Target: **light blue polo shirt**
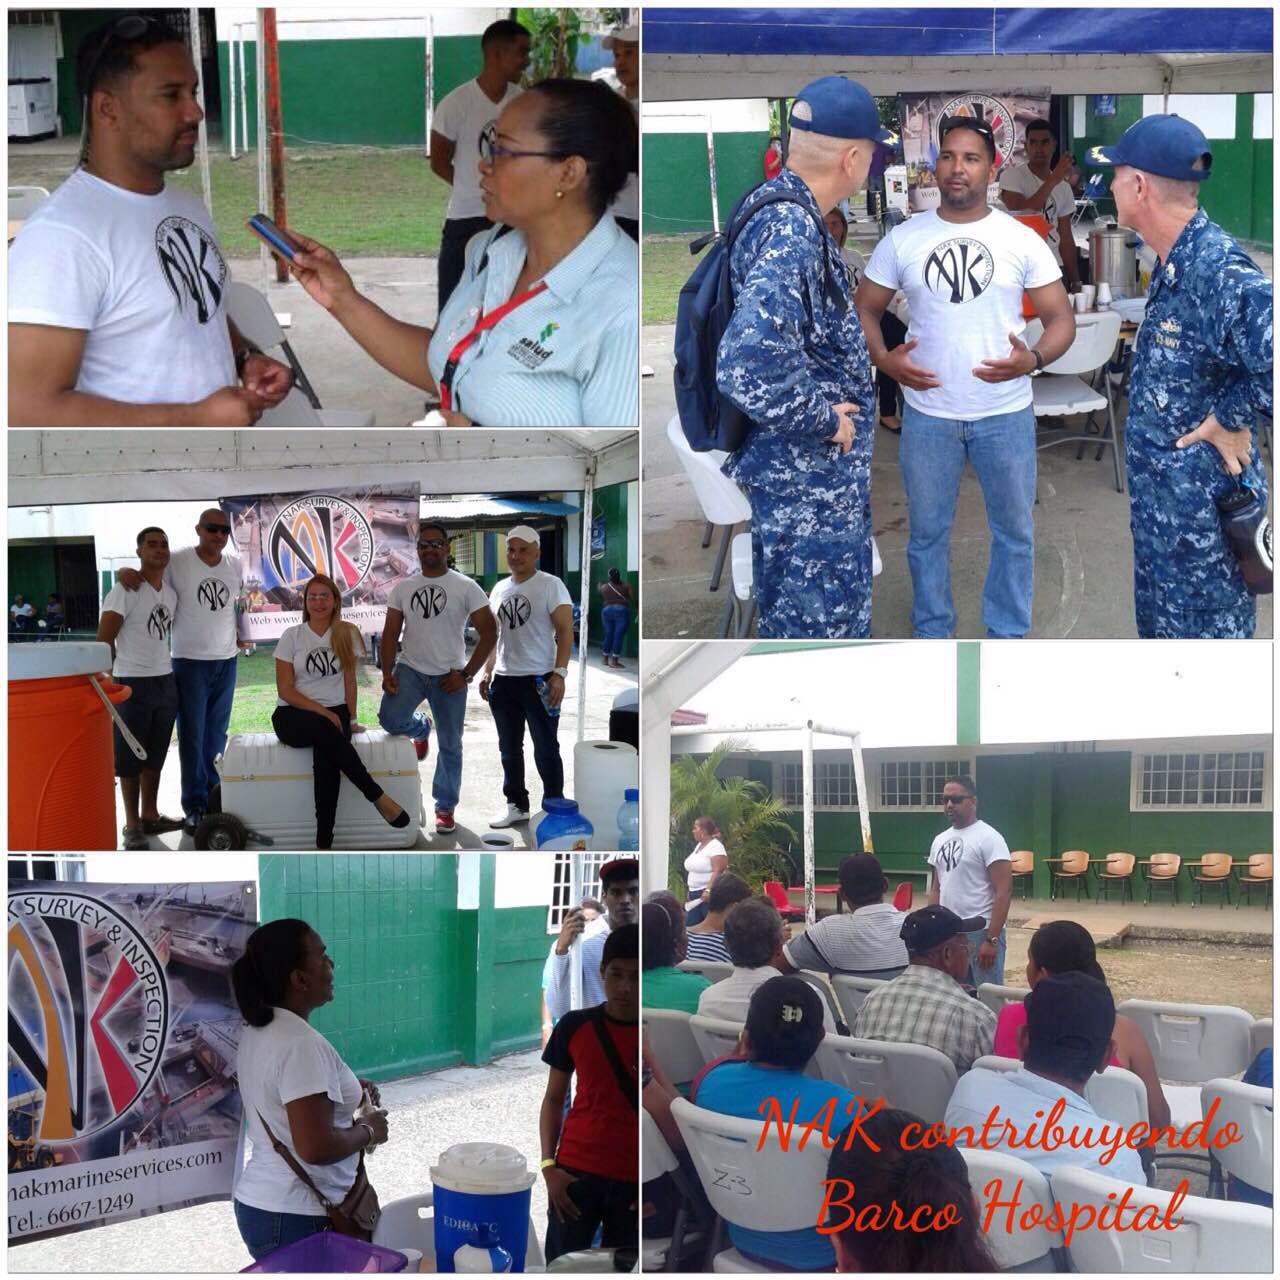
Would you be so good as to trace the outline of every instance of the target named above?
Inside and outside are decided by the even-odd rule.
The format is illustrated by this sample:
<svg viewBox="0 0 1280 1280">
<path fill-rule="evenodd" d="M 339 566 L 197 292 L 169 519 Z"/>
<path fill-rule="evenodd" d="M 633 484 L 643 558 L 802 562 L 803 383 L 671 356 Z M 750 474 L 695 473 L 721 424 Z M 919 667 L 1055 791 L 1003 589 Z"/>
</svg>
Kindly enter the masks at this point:
<svg viewBox="0 0 1280 1280">
<path fill-rule="evenodd" d="M 635 243 L 621 231 L 607 212 L 577 246 L 545 276 L 546 289 L 508 313 L 491 329 L 479 335 L 462 356 L 452 386 L 452 408 L 486 427 L 635 426 L 638 421 L 638 251 Z M 524 233 L 513 229 L 496 240 L 493 231 L 480 232 L 467 245 L 464 274 L 438 321 L 428 351 L 429 371 L 438 384 L 450 351 L 474 326 L 481 313 L 489 314 L 507 302 L 526 259 Z M 483 274 L 476 271 L 488 245 L 488 262 Z"/>
</svg>

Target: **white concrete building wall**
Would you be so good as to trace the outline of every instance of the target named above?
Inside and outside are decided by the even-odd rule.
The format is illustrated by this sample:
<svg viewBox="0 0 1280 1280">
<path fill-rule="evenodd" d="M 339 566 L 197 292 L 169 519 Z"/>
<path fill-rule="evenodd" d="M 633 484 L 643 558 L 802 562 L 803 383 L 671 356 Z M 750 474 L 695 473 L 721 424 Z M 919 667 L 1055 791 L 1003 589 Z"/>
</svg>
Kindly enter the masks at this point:
<svg viewBox="0 0 1280 1280">
<path fill-rule="evenodd" d="M 769 110 L 766 98 L 699 101 L 643 102 L 641 112 L 642 130 L 647 133 L 705 133 L 708 115 L 715 133 L 769 131 Z"/>
<path fill-rule="evenodd" d="M 452 8 L 389 6 L 358 6 L 328 7 L 317 5 L 299 5 L 277 10 L 279 40 L 338 40 L 424 36 L 429 15 L 434 36 L 479 35 L 492 22 L 508 16 L 509 10 L 496 8 Z M 251 32 L 257 20 L 257 9 L 232 7 L 215 9 L 217 38 L 220 42 L 232 39 L 232 28 L 243 23 L 245 33 Z"/>
</svg>

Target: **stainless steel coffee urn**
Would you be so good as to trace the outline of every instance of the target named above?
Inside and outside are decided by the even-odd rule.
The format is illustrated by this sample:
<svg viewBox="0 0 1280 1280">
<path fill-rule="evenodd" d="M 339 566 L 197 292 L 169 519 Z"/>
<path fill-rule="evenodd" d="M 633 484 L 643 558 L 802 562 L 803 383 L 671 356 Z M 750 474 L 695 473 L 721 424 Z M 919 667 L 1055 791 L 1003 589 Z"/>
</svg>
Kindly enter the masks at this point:
<svg viewBox="0 0 1280 1280">
<path fill-rule="evenodd" d="M 1133 297 L 1138 295 L 1137 272 L 1137 233 L 1130 228 L 1116 226 L 1112 227 L 1096 227 L 1089 232 L 1090 261 L 1092 281 L 1095 285 L 1107 282 L 1114 297 Z"/>
</svg>

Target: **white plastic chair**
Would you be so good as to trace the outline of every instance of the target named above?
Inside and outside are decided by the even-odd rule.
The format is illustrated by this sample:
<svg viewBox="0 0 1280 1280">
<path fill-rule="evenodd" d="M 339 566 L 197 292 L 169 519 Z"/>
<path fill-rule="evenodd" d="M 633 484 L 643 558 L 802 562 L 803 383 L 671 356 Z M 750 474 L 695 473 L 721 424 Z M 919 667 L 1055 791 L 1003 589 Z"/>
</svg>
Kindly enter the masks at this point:
<svg viewBox="0 0 1280 1280">
<path fill-rule="evenodd" d="M 819 1046 L 815 1058 L 822 1079 L 842 1085 L 870 1102 L 883 1097 L 886 1106 L 902 1108 L 930 1122 L 942 1120 L 957 1082 L 956 1066 L 943 1053 L 929 1046 L 828 1035 Z"/>
<path fill-rule="evenodd" d="M 727 1224 L 767 1232 L 814 1230 L 822 1203 L 829 1153 L 820 1141 L 810 1140 L 800 1150 L 798 1133 L 784 1152 L 776 1124 L 763 1133 L 761 1120 L 723 1116 L 697 1107 L 683 1098 L 674 1100 L 670 1108 L 712 1208 Z M 712 1267 L 715 1272 L 772 1272 L 769 1267 L 749 1261 L 735 1248 L 717 1253 Z"/>
<path fill-rule="evenodd" d="M 1028 993 L 1028 989 L 991 983 L 982 983 L 977 989 L 977 998 L 998 1015 L 1006 1004 L 1022 1002 Z"/>
<path fill-rule="evenodd" d="M 1148 1102 L 1145 1087 L 1140 1077 L 1126 1069 L 1109 1065 L 1103 1072 L 1091 1074 L 1083 1095 L 1102 1119 L 1127 1126 L 1148 1120 Z M 973 1069 L 983 1068 L 991 1071 L 1010 1072 L 1020 1069 L 1023 1064 L 1017 1059 L 988 1054 L 973 1062 Z"/>
<path fill-rule="evenodd" d="M 20 185 L 8 187 L 8 221 L 13 222 L 26 221 L 51 195 L 44 187 Z"/>
<path fill-rule="evenodd" d="M 227 291 L 227 313 L 240 334 L 262 352 L 280 351 L 294 373 L 294 385 L 281 403 L 263 413 L 258 422 L 259 426 L 307 426 L 366 427 L 375 425 L 372 412 L 326 409 L 322 407 L 267 298 L 258 290 L 242 282 L 232 281 Z"/>
<path fill-rule="evenodd" d="M 842 1008 L 830 984 L 827 973 L 801 969 L 794 974 L 814 988 L 822 998 L 831 1017 L 833 1025 L 838 1028 L 843 1016 Z"/>
<path fill-rule="evenodd" d="M 703 547 L 709 545 L 714 526 L 723 526 L 723 531 L 711 579 L 710 591 L 718 589 L 734 529 L 737 524 L 751 521 L 750 503 L 737 485 L 719 470 L 728 455 L 725 451 L 695 452 L 688 444 L 677 414 L 672 416 L 667 425 L 667 436 L 693 488 L 707 524 Z"/>
<path fill-rule="evenodd" d="M 1149 1044 L 1161 1080 L 1199 1085 L 1216 1078 L 1236 1076 L 1246 1070 L 1252 1058 L 1253 1017 L 1244 1010 L 1231 1006 L 1189 1004 L 1131 999 L 1118 1004 L 1116 1011 L 1136 1022 Z"/>
<path fill-rule="evenodd" d="M 998 1211 L 991 1216 L 991 1225 L 984 1235 L 1000 1271 L 1054 1272 L 1060 1269 L 1054 1251 L 1062 1249 L 1062 1232 L 1048 1229 L 1043 1223 L 1052 1210 L 1053 1198 L 1048 1180 L 1040 1171 L 1021 1159 L 1001 1152 L 956 1146 L 968 1168 L 971 1189 L 980 1208 L 979 1223 L 985 1218 L 985 1207 L 992 1199 L 1011 1200 L 1016 1188 L 1022 1205 L 1013 1215 L 1013 1229 L 1008 1230 L 1008 1211 Z M 1044 1211 L 1037 1225 L 1024 1229 L 1019 1222 L 1020 1215 L 1035 1203 Z M 991 1186 L 993 1180 L 999 1182 L 999 1188 Z"/>
<path fill-rule="evenodd" d="M 653 1181 L 664 1175 L 679 1172 L 680 1165 L 657 1123 L 647 1110 L 641 1108 L 642 1146 L 641 1180 L 646 1183 Z M 672 1226 L 672 1235 L 667 1237 L 642 1237 L 643 1271 L 663 1271 L 669 1257 L 677 1262 L 683 1251 L 688 1211 L 687 1204 L 682 1200 L 677 1208 Z"/>
<path fill-rule="evenodd" d="M 1088 1216 L 1081 1211 L 1067 1249 L 1071 1270 L 1090 1273 L 1156 1273 L 1175 1274 L 1217 1272 L 1271 1272 L 1272 1210 L 1257 1206 L 1190 1196 L 1181 1201 L 1172 1219 L 1181 1223 L 1172 1229 L 1114 1230 L 1082 1225 Z M 1115 1201 L 1129 1188 L 1129 1207 L 1122 1220 L 1131 1226 L 1135 1211 L 1143 1205 L 1154 1205 L 1162 1216 L 1172 1201 L 1172 1192 L 1129 1184 L 1077 1166 L 1061 1165 L 1055 1170 L 1052 1181 L 1053 1196 L 1068 1217 L 1074 1206 L 1092 1206 L 1096 1213 L 1109 1206 L 1113 1218 Z"/>
<path fill-rule="evenodd" d="M 1034 414 L 1038 418 L 1052 418 L 1106 411 L 1106 423 L 1100 435 L 1055 435 L 1037 442 L 1038 451 L 1071 442 L 1078 443 L 1077 459 L 1081 457 L 1086 444 L 1097 444 L 1099 459 L 1107 446 L 1112 449 L 1116 492 L 1124 492 L 1124 473 L 1116 433 L 1110 384 L 1105 371 L 1101 377 L 1101 392 L 1077 375 L 1095 373 L 1109 362 L 1119 337 L 1122 318 L 1117 312 L 1106 311 L 1076 316 L 1076 336 L 1070 348 L 1032 380 Z M 1034 331 L 1029 324 L 1026 337 L 1027 345 L 1032 345 Z"/>
<path fill-rule="evenodd" d="M 682 1011 L 650 1008 L 644 1008 L 643 1021 L 651 1054 L 673 1084 L 685 1084 L 694 1077 L 704 1064 L 704 1059 L 691 1029 L 691 1015 Z"/>
<path fill-rule="evenodd" d="M 435 1254 L 433 1191 L 429 1189 L 416 1195 L 398 1199 L 382 1205 L 379 1219 L 371 1243 L 391 1249 L 411 1248 L 421 1252 L 429 1270 L 436 1271 Z M 524 1271 L 545 1270 L 545 1257 L 534 1222 L 530 1215 Z"/>
<path fill-rule="evenodd" d="M 732 964 L 720 961 L 687 959 L 678 965 L 681 970 L 696 973 L 707 978 L 710 982 L 715 983 L 731 976 L 733 969 Z"/>
<path fill-rule="evenodd" d="M 735 1052 L 744 1024 L 694 1014 L 690 1021 L 690 1029 L 700 1055 L 699 1068 L 715 1059 Z"/>
<path fill-rule="evenodd" d="M 1222 1170 L 1241 1179 L 1262 1191 L 1271 1192 L 1273 1188 L 1273 1090 L 1228 1079 L 1215 1079 L 1201 1087 L 1201 1112 L 1207 1118 L 1212 1102 L 1218 1100 L 1212 1124 L 1215 1132 L 1230 1122 L 1236 1125 L 1241 1140 L 1213 1150 L 1214 1157 Z"/>
<path fill-rule="evenodd" d="M 1251 1047 L 1250 1062 L 1264 1048 L 1272 1047 L 1273 1041 L 1273 1018 L 1263 1018 L 1254 1020 L 1251 1029 Z"/>
<path fill-rule="evenodd" d="M 843 1019 L 849 1027 L 853 1027 L 859 1010 L 869 994 L 879 989 L 886 980 L 859 976 L 850 974 L 834 974 L 831 980 L 841 1011 Z"/>
<path fill-rule="evenodd" d="M 755 619 L 756 607 L 754 592 L 751 536 L 749 532 L 733 534 L 731 543 L 730 560 L 732 590 L 727 599 L 722 617 L 718 638 L 746 638 Z"/>
</svg>

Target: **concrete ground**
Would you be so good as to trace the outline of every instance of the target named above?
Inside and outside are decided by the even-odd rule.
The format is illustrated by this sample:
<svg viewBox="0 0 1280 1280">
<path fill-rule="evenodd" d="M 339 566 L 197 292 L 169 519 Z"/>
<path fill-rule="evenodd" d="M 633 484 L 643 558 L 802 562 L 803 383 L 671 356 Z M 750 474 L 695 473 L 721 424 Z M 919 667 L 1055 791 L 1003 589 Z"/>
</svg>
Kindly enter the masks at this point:
<svg viewBox="0 0 1280 1280">
<path fill-rule="evenodd" d="M 506 802 L 502 792 L 502 771 L 495 724 L 491 712 L 472 687 L 464 723 L 462 793 L 455 812 L 456 832 L 448 837 L 435 835 L 431 786 L 435 765 L 434 750 L 419 767 L 428 822 L 413 848 L 441 852 L 482 848 L 481 835 L 489 829 L 489 820 L 505 812 Z M 636 672 L 630 667 L 621 671 L 603 667 L 599 653 L 592 653 L 587 661 L 590 672 L 586 710 L 586 739 L 608 738 L 609 715 L 615 696 L 637 682 Z M 573 796 L 573 749 L 578 737 L 577 684 L 579 656 L 572 657 L 559 734 L 567 794 Z M 180 774 L 175 740 L 161 776 L 159 811 L 174 817 L 182 814 Z M 153 851 L 194 849 L 193 840 L 180 832 L 149 838 Z M 526 780 L 535 804 L 541 793 L 530 741 L 525 737 Z M 518 848 L 533 848 L 538 815 L 534 813 L 529 823 L 512 828 Z M 117 829 L 124 826 L 123 804 L 116 788 Z"/>
<path fill-rule="evenodd" d="M 538 1119 L 548 1071 L 533 1051 L 506 1056 L 482 1068 L 460 1067 L 382 1084 L 382 1099 L 389 1113 L 389 1141 L 368 1160 L 368 1172 L 383 1204 L 430 1188 L 429 1167 L 448 1146 L 467 1141 L 491 1141 L 515 1147 L 525 1155 L 530 1170 L 536 1170 L 540 1153 Z M 231 1202 L 221 1201 L 9 1248 L 6 1268 L 11 1273 L 238 1272 L 252 1261 L 238 1234 Z M 545 1185 L 539 1177 L 532 1187 L 531 1212 L 540 1240 L 545 1237 L 546 1209 Z"/>
</svg>

